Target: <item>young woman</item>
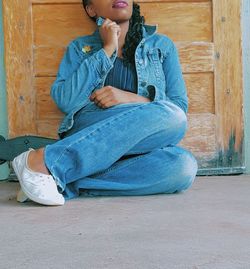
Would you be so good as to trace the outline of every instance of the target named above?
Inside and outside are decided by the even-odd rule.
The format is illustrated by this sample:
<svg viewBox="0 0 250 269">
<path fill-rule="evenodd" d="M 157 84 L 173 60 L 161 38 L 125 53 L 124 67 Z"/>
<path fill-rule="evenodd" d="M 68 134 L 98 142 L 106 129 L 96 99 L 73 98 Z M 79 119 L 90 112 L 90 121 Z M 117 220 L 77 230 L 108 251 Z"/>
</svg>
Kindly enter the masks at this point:
<svg viewBox="0 0 250 269">
<path fill-rule="evenodd" d="M 130 0 L 83 0 L 83 6 L 89 17 L 95 22 L 100 16 L 105 20 L 91 35 L 80 37 L 72 41 L 68 46 L 59 68 L 57 77 L 51 88 L 51 96 L 65 116 L 59 128 L 58 133 L 61 139 L 53 144 L 37 150 L 31 148 L 13 159 L 13 167 L 17 175 L 22 190 L 26 197 L 38 203 L 49 205 L 63 205 L 65 200 L 80 196 L 117 195 L 143 195 L 182 192 L 192 185 L 197 172 L 197 163 L 193 155 L 185 149 L 177 145 L 185 135 L 187 127 L 188 98 L 176 46 L 170 38 L 157 32 L 157 27 L 145 24 L 139 5 Z"/>
</svg>

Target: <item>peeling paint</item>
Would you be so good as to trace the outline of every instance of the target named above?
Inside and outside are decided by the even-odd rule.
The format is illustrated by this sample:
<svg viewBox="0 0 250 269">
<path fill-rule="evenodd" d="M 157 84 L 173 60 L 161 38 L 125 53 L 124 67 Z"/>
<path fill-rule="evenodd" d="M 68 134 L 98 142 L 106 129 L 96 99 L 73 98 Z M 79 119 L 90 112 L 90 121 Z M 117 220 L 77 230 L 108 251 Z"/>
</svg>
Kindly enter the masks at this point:
<svg viewBox="0 0 250 269">
<path fill-rule="evenodd" d="M 215 157 L 212 159 L 206 162 L 206 167 L 202 167 L 201 164 L 197 174 L 200 175 L 213 175 L 234 174 L 240 174 L 245 172 L 244 157 L 243 145 L 244 137 L 241 138 L 241 142 L 240 146 L 238 150 L 235 150 L 236 137 L 235 132 L 236 131 L 232 131 L 228 142 L 228 146 L 227 150 L 219 150 Z"/>
</svg>

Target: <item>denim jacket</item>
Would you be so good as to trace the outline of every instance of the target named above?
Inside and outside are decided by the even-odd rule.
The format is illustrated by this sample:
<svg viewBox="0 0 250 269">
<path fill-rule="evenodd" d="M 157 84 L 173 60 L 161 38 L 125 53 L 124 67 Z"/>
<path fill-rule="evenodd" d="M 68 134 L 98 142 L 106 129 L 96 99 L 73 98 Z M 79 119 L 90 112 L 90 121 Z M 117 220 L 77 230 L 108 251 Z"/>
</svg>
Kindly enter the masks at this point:
<svg viewBox="0 0 250 269">
<path fill-rule="evenodd" d="M 92 92 L 103 87 L 108 73 L 112 68 L 118 51 L 115 51 L 110 58 L 103 48 L 103 43 L 98 29 L 90 35 L 79 37 L 74 40 L 68 45 L 63 58 L 60 64 L 56 79 L 51 86 L 51 96 L 59 108 L 65 115 L 58 130 L 59 135 L 72 127 L 74 122 L 73 117 L 76 112 L 83 108 L 91 102 L 89 98 Z M 143 30 L 143 37 L 141 41 L 138 45 L 135 52 L 135 61 L 137 77 L 137 94 L 148 98 L 153 101 L 164 100 L 168 100 L 179 106 L 186 114 L 188 109 L 188 100 L 185 82 L 183 78 L 182 71 L 176 46 L 170 38 L 165 35 L 157 33 L 157 26 L 151 25 L 144 25 Z M 122 106 L 127 104 L 117 104 L 117 106 Z"/>
</svg>

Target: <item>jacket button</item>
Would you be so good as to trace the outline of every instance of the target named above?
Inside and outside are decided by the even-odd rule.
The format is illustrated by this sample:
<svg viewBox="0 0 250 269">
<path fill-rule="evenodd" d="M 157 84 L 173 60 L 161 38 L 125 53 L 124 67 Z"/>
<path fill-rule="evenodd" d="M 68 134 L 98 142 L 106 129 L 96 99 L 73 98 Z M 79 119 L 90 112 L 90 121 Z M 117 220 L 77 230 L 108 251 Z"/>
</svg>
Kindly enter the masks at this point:
<svg viewBox="0 0 250 269">
<path fill-rule="evenodd" d="M 141 81 L 141 86 L 144 87 L 148 84 L 144 81 L 142 83 Z"/>
<path fill-rule="evenodd" d="M 139 62 L 140 66 L 141 65 L 144 63 L 143 59 L 140 59 Z"/>
</svg>

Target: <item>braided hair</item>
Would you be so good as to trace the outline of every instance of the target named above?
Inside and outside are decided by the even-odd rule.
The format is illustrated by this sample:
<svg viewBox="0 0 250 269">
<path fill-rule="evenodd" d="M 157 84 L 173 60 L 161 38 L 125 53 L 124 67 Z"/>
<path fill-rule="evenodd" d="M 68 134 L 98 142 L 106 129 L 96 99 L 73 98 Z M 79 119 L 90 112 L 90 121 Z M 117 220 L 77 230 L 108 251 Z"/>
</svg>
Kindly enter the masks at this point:
<svg viewBox="0 0 250 269">
<path fill-rule="evenodd" d="M 133 12 L 131 17 L 129 21 L 129 28 L 125 38 L 125 43 L 122 50 L 122 55 L 124 59 L 125 64 L 135 64 L 135 56 L 134 58 L 136 48 L 142 39 L 143 37 L 143 26 L 145 22 L 145 20 L 144 16 L 141 16 L 140 11 L 140 7 L 137 3 L 133 2 Z M 86 7 L 89 3 L 90 5 L 91 0 L 82 0 L 83 6 L 86 12 Z M 94 22 L 96 21 L 96 17 L 90 17 Z"/>
</svg>

